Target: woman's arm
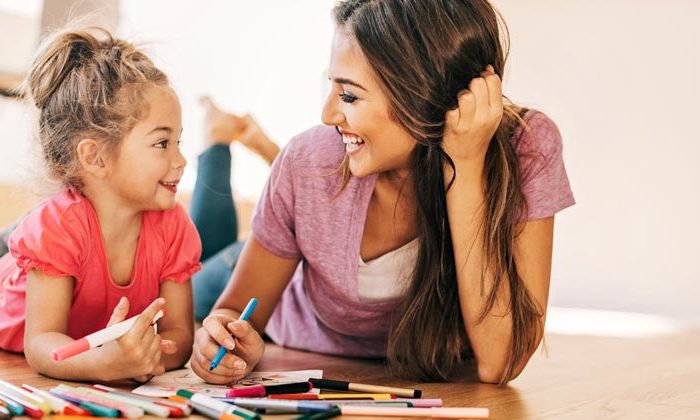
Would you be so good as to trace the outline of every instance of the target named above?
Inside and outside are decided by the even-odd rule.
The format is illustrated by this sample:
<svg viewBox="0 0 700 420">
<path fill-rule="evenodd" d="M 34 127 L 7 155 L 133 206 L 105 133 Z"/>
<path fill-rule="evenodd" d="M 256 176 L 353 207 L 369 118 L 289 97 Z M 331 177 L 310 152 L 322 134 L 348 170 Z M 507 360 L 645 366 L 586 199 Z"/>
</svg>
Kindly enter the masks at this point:
<svg viewBox="0 0 700 420">
<path fill-rule="evenodd" d="M 502 282 L 493 307 L 480 322 L 486 299 L 494 283 L 487 271 L 483 293 L 481 289 L 482 268 L 486 265 L 482 245 L 484 239 L 479 228 L 482 216 L 479 204 L 483 202 L 483 193 L 480 186 L 472 186 L 466 175 L 458 177 L 448 195 L 448 214 L 453 244 L 461 310 L 467 334 L 477 363 L 479 379 L 484 382 L 499 383 L 506 368 L 510 351 L 512 328 L 512 320 L 509 308 L 510 292 L 507 281 Z M 519 275 L 543 315 L 541 322 L 543 327 L 548 297 L 550 277 L 554 216 L 546 219 L 526 222 L 516 242 L 515 257 Z M 519 362 L 510 380 L 518 376 L 536 349 L 532 348 Z M 535 342 L 540 343 L 542 336 L 542 329 L 537 329 Z"/>
<path fill-rule="evenodd" d="M 31 270 L 27 279 L 26 321 L 24 341 L 25 356 L 29 364 L 41 374 L 62 379 L 90 381 L 106 381 L 148 375 L 157 367 L 161 352 L 155 342 L 158 337 L 150 326 L 150 322 L 162 305 L 157 301 L 152 304 L 141 314 L 139 319 L 129 332 L 120 339 L 57 363 L 53 361 L 51 353 L 53 349 L 74 342 L 72 338 L 66 335 L 68 324 L 68 315 L 71 305 L 74 280 L 70 277 L 51 277 L 38 270 Z"/>
<path fill-rule="evenodd" d="M 447 194 L 447 210 L 455 262 L 461 311 L 468 337 L 477 362 L 479 379 L 484 382 L 495 383 L 500 382 L 506 369 L 510 353 L 512 334 L 512 320 L 510 308 L 510 290 L 507 281 L 502 281 L 493 306 L 488 313 L 483 314 L 488 296 L 494 285 L 493 273 L 485 272 L 483 291 L 481 286 L 483 268 L 488 266 L 483 251 L 484 238 L 481 226 L 485 201 L 484 182 L 484 162 L 489 143 L 501 120 L 503 112 L 503 105 L 500 79 L 490 66 L 481 76 L 470 81 L 468 90 L 462 92 L 458 99 L 458 108 L 447 113 L 445 134 L 443 146 L 456 166 L 454 174 L 448 166 L 445 172 L 446 184 L 455 175 L 454 183 Z M 549 288 L 554 217 L 525 223 L 515 243 L 514 255 L 519 275 L 525 287 L 542 313 L 540 328 L 536 329 L 535 343 L 540 343 L 542 336 Z M 508 381 L 520 373 L 535 350 L 535 345 L 522 356 Z"/>
<path fill-rule="evenodd" d="M 203 322 L 203 327 L 196 332 L 192 363 L 193 371 L 203 379 L 212 383 L 229 383 L 244 376 L 252 370 L 262 356 L 265 345 L 260 337 L 298 264 L 300 259 L 287 259 L 276 256 L 261 245 L 252 235 L 245 244 L 231 278 L 211 313 Z M 221 345 L 231 349 L 233 343 L 231 332 L 236 336 L 236 344 L 234 353 L 229 352 L 214 371 L 209 371 L 209 365 Z M 249 321 L 236 321 L 251 297 L 256 297 L 259 302 Z"/>
</svg>

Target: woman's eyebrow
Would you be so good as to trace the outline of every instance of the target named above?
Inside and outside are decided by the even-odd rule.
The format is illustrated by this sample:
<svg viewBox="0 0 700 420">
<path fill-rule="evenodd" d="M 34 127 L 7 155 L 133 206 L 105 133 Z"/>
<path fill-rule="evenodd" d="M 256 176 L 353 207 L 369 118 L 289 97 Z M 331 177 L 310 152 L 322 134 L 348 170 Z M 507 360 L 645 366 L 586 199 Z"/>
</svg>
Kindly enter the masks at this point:
<svg viewBox="0 0 700 420">
<path fill-rule="evenodd" d="M 367 91 L 367 89 L 358 83 L 353 81 L 353 80 L 345 78 L 333 78 L 333 82 L 341 84 L 345 84 L 354 86 L 359 88 L 365 91 Z"/>
</svg>

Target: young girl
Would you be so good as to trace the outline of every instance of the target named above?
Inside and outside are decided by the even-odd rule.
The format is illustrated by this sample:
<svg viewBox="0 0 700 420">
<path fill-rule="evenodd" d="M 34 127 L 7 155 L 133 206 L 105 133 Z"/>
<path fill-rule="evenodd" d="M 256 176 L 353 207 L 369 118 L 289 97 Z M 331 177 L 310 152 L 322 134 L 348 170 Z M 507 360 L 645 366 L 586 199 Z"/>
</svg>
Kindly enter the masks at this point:
<svg viewBox="0 0 700 420">
<path fill-rule="evenodd" d="M 574 203 L 562 158 L 562 142 L 555 124 L 542 113 L 503 102 L 500 83 L 506 60 L 498 14 L 486 0 L 345 0 L 335 8 L 336 32 L 332 47 L 329 76 L 332 86 L 321 116 L 326 126 L 313 128 L 292 139 L 277 159 L 253 220 L 253 234 L 244 247 L 227 287 L 196 335 L 192 367 L 203 379 L 220 384 L 242 376 L 257 363 L 265 348 L 260 335 L 264 330 L 279 345 L 346 356 L 385 357 L 395 373 L 425 380 L 447 380 L 463 360 L 473 358 L 479 380 L 504 384 L 520 373 L 542 339 L 550 278 L 554 214 Z M 239 343 L 212 372 L 207 369 L 220 344 L 233 349 L 232 332 Z M 248 322 L 236 320 L 251 295 L 261 302 Z"/>
<path fill-rule="evenodd" d="M 132 378 L 140 381 L 184 364 L 191 354 L 193 327 L 190 277 L 198 270 L 201 245 L 195 228 L 174 197 L 186 163 L 178 147 L 182 128 L 180 104 L 166 77 L 145 54 L 126 41 L 116 39 L 104 30 L 94 28 L 59 32 L 41 49 L 25 82 L 25 94 L 38 107 L 39 129 L 38 134 L 49 173 L 64 185 L 63 190 L 36 207 L 10 236 L 9 253 L 0 260 L 0 349 L 25 353 L 28 363 L 40 373 L 62 379 L 98 381 Z M 61 362 L 51 361 L 51 350 L 136 314 L 140 318 L 126 336 Z M 158 323 L 158 333 L 149 325 L 155 314 L 167 304 L 166 314 Z"/>
</svg>

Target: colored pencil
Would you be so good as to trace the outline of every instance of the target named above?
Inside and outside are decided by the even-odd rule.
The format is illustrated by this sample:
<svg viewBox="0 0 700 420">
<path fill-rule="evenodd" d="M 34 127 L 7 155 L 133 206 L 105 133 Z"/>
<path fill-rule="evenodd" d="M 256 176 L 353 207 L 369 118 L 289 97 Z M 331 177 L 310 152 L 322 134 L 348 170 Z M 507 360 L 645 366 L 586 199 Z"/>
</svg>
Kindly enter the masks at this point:
<svg viewBox="0 0 700 420">
<path fill-rule="evenodd" d="M 421 398 L 422 394 L 421 390 L 365 384 L 355 383 L 343 381 L 327 379 L 311 378 L 309 380 L 315 388 L 342 391 L 350 391 L 368 393 L 388 393 L 399 397 L 410 398 Z"/>
</svg>

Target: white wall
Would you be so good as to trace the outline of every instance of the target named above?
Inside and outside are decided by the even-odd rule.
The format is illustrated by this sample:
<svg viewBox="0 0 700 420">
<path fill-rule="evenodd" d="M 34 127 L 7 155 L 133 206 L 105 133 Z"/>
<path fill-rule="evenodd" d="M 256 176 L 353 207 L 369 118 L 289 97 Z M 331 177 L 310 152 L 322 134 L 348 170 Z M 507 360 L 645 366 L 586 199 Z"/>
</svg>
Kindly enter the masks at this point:
<svg viewBox="0 0 700 420">
<path fill-rule="evenodd" d="M 625 310 L 665 314 L 700 321 L 700 187 L 700 165 L 694 164 L 700 154 L 695 114 L 700 93 L 700 58 L 698 52 L 700 2 L 689 0 L 652 1 L 648 0 L 495 0 L 510 26 L 512 46 L 505 93 L 516 102 L 546 111 L 558 124 L 564 137 L 566 164 L 578 204 L 557 217 L 551 300 L 552 305 Z M 257 2 L 213 0 L 194 2 L 157 0 L 150 1 L 122 0 L 120 34 L 151 42 L 150 49 L 171 78 L 183 102 L 185 128 L 184 147 L 193 170 L 201 139 L 201 112 L 195 100 L 201 93 L 211 93 L 224 107 L 239 112 L 253 112 L 271 136 L 283 145 L 293 134 L 319 122 L 322 95 L 332 29 L 329 13 L 331 0 L 295 2 L 271 0 Z M 238 149 L 234 183 L 239 196 L 257 197 L 268 171 L 261 161 Z M 8 174 L 2 167 L 16 161 L 5 159 L 6 134 L 0 142 L 0 181 Z M 187 181 L 191 187 L 194 171 L 189 170 Z"/>
</svg>

